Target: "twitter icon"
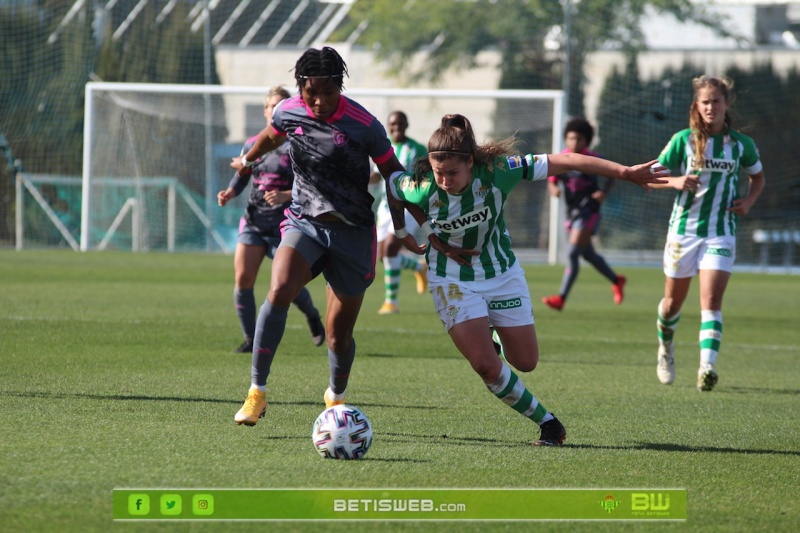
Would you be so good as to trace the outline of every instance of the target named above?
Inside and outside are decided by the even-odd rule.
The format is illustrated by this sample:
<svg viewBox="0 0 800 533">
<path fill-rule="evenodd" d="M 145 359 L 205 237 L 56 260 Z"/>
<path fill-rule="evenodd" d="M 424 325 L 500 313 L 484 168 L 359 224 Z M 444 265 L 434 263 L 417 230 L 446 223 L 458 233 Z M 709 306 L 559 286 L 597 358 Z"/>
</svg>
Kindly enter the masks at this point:
<svg viewBox="0 0 800 533">
<path fill-rule="evenodd" d="M 163 494 L 160 498 L 160 511 L 162 515 L 171 516 L 180 515 L 182 510 L 182 500 L 180 495 L 176 494 Z"/>
</svg>

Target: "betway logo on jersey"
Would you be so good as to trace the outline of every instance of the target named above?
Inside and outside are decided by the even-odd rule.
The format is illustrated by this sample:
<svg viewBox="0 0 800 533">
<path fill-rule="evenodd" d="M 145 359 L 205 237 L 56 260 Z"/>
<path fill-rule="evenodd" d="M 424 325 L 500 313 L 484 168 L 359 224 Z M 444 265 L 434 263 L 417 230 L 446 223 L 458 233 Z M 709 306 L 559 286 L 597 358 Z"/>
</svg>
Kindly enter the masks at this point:
<svg viewBox="0 0 800 533">
<path fill-rule="evenodd" d="M 483 209 L 454 218 L 453 220 L 442 222 L 435 220 L 431 223 L 434 227 L 446 232 L 450 232 L 458 230 L 465 230 L 479 225 L 489 219 L 490 214 L 490 210 L 488 206 L 483 208 Z"/>
<path fill-rule="evenodd" d="M 733 172 L 736 166 L 735 161 L 723 159 L 705 159 L 703 169 L 707 170 L 716 171 Z M 693 157 L 688 160 L 688 168 L 697 169 L 696 161 Z"/>
</svg>

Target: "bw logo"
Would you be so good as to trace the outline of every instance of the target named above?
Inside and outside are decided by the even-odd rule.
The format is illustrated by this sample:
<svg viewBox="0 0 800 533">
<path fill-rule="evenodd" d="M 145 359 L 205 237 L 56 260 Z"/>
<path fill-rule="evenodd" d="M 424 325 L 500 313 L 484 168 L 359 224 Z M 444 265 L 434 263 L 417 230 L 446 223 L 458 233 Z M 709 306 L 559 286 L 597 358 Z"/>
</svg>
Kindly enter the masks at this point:
<svg viewBox="0 0 800 533">
<path fill-rule="evenodd" d="M 668 494 L 658 493 L 631 493 L 631 507 L 632 511 L 665 511 L 669 509 L 670 505 L 670 498 Z"/>
</svg>

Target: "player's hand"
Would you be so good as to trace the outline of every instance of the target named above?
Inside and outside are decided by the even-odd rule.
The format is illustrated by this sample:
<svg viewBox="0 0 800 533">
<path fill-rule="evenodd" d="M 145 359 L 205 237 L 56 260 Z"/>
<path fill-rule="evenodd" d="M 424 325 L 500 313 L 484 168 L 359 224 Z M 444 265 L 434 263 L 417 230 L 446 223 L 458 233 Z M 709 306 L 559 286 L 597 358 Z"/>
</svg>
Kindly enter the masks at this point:
<svg viewBox="0 0 800 533">
<path fill-rule="evenodd" d="M 623 179 L 633 183 L 648 191 L 650 191 L 649 184 L 665 184 L 669 182 L 663 178 L 670 177 L 670 171 L 658 163 L 658 159 L 646 163 L 628 167 L 625 172 Z"/>
<path fill-rule="evenodd" d="M 592 193 L 591 197 L 595 200 L 600 203 L 604 202 L 606 198 L 606 194 L 603 190 L 599 190 Z"/>
<path fill-rule="evenodd" d="M 481 254 L 478 250 L 459 248 L 454 247 L 444 242 L 436 234 L 431 234 L 429 237 L 429 243 L 434 249 L 450 258 L 460 264 L 466 266 L 471 266 L 472 262 L 471 257 Z"/>
<path fill-rule="evenodd" d="M 677 190 L 682 191 L 695 192 L 699 189 L 700 182 L 699 178 L 695 175 L 686 175 L 677 177 L 669 180 L 670 185 Z"/>
<path fill-rule="evenodd" d="M 753 204 L 747 197 L 733 200 L 731 207 L 727 208 L 727 210 L 741 216 L 747 216 Z"/>
<path fill-rule="evenodd" d="M 252 171 L 252 167 L 245 167 L 241 162 L 242 157 L 235 157 L 231 159 L 230 167 L 236 170 L 239 176 L 244 176 L 248 173 Z"/>
<path fill-rule="evenodd" d="M 273 190 L 271 191 L 265 191 L 263 198 L 270 206 L 284 204 L 292 199 L 291 191 L 283 191 Z"/>
<path fill-rule="evenodd" d="M 227 205 L 228 201 L 232 199 L 236 196 L 232 188 L 227 188 L 229 189 L 219 191 L 217 196 L 218 204 L 221 207 Z"/>
<path fill-rule="evenodd" d="M 418 255 L 423 255 L 426 249 L 425 245 L 418 244 L 416 240 L 412 234 L 408 234 L 401 239 L 399 239 L 405 248 L 414 253 Z"/>
</svg>

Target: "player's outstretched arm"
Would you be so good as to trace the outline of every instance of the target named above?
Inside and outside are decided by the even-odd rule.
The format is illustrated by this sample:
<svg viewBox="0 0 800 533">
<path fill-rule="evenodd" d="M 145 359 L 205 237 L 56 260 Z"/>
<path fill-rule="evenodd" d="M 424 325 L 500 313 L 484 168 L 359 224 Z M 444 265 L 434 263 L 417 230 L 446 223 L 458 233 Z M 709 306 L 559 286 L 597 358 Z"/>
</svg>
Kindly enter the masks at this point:
<svg viewBox="0 0 800 533">
<path fill-rule="evenodd" d="M 596 174 L 633 183 L 646 190 L 650 190 L 649 184 L 656 184 L 667 183 L 663 178 L 669 177 L 670 173 L 666 168 L 658 164 L 657 160 L 629 167 L 609 160 L 575 153 L 548 154 L 548 174 L 557 175 L 568 171 L 575 170 L 589 174 Z"/>
<path fill-rule="evenodd" d="M 401 242 L 405 248 L 417 254 L 424 254 L 425 247 L 418 244 L 413 236 L 406 231 L 405 224 L 405 203 L 401 200 L 395 197 L 391 192 L 393 186 L 392 182 L 392 175 L 399 172 L 403 172 L 405 169 L 396 157 L 392 155 L 392 158 L 384 162 L 377 165 L 379 171 L 385 180 L 387 201 L 392 219 L 395 235 Z"/>
<path fill-rule="evenodd" d="M 664 184 L 651 184 L 650 188 L 658 190 L 663 189 L 674 189 L 680 191 L 687 191 L 694 192 L 699 188 L 700 181 L 697 175 L 693 174 L 686 174 L 688 175 L 674 176 L 670 177 Z"/>
<path fill-rule="evenodd" d="M 270 124 L 263 129 L 259 134 L 248 152 L 241 157 L 235 157 L 231 159 L 230 167 L 235 169 L 242 176 L 242 171 L 250 166 L 260 157 L 266 153 L 278 148 L 286 139 L 286 135 L 279 135 Z"/>
</svg>

